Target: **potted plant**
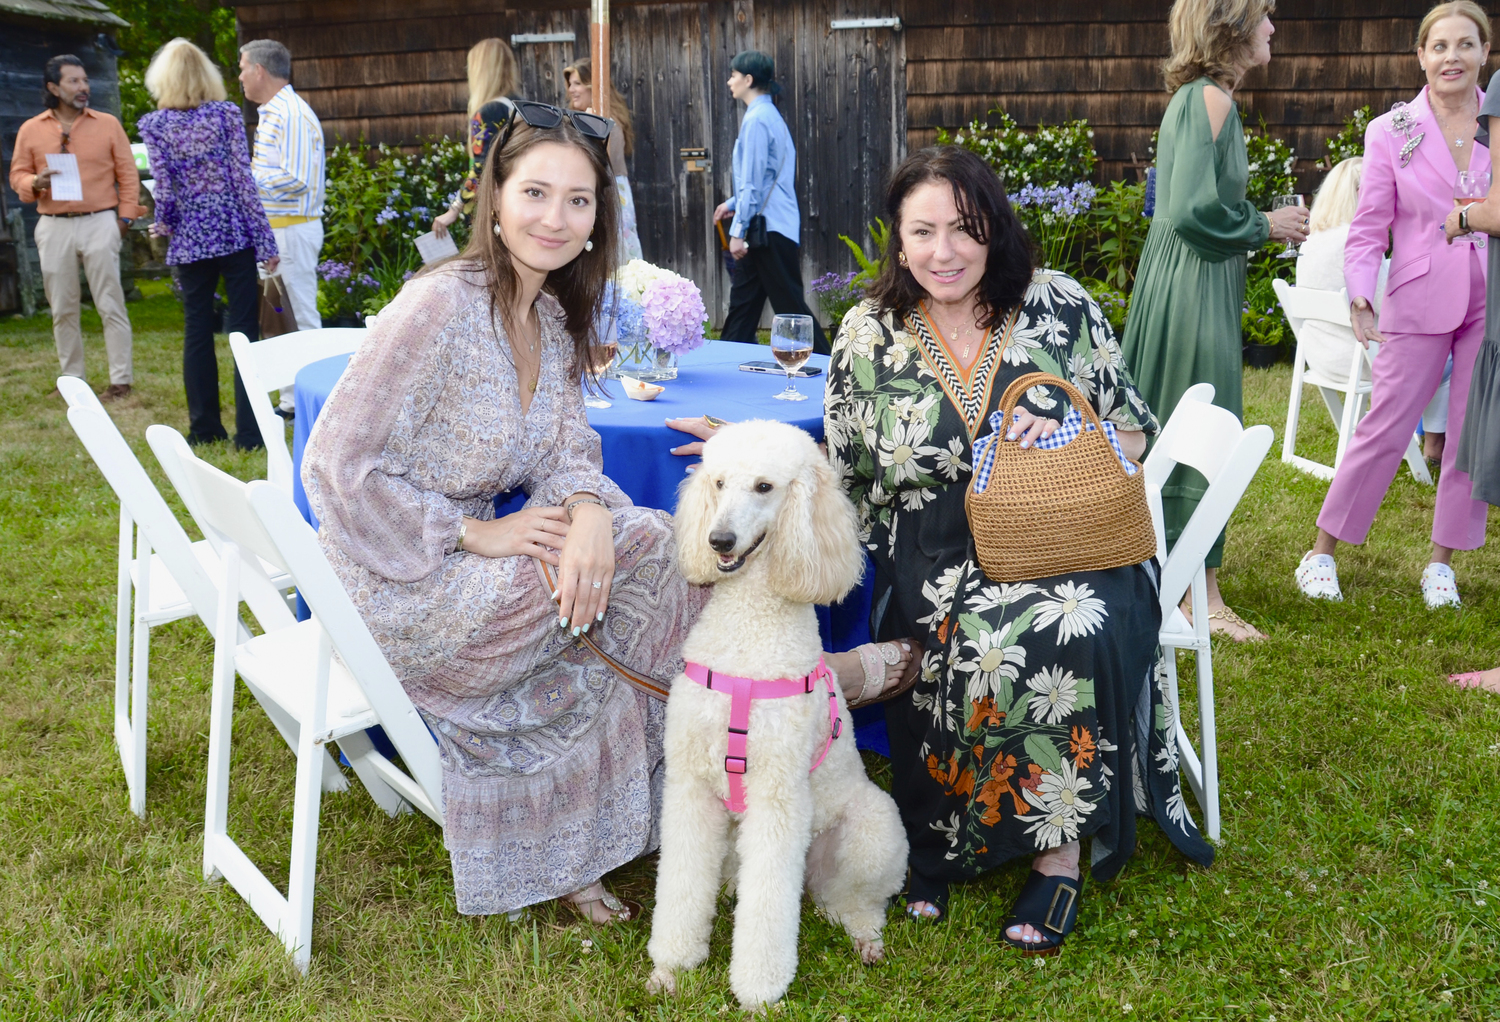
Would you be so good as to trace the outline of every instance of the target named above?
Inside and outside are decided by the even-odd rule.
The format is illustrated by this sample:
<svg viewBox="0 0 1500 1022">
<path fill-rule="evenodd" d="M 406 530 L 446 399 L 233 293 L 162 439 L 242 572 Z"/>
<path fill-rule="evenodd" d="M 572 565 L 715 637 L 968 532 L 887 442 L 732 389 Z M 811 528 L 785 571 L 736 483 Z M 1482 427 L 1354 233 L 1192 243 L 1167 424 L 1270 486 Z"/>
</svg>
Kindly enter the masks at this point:
<svg viewBox="0 0 1500 1022">
<path fill-rule="evenodd" d="M 1268 368 L 1283 358 L 1288 331 L 1287 323 L 1276 300 L 1270 275 L 1253 281 L 1249 287 L 1241 318 L 1244 363 L 1254 368 Z"/>
</svg>

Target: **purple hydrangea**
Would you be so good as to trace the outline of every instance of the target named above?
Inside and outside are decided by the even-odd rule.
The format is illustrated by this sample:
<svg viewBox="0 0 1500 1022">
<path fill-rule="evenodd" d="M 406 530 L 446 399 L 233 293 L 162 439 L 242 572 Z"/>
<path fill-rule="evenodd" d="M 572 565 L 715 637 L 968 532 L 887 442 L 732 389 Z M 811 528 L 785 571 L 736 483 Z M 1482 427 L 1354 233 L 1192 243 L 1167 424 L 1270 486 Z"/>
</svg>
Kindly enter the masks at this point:
<svg viewBox="0 0 1500 1022">
<path fill-rule="evenodd" d="M 643 290 L 642 301 L 649 342 L 653 347 L 680 355 L 694 350 L 703 344 L 705 339 L 703 328 L 706 312 L 699 289 L 692 281 L 679 278 L 653 281 Z"/>
<path fill-rule="evenodd" d="M 607 338 L 612 316 L 617 322 L 616 336 L 618 343 L 629 345 L 644 339 L 645 324 L 644 311 L 640 304 L 622 292 L 611 280 L 606 284 L 601 315 L 596 328 L 598 337 Z"/>
</svg>

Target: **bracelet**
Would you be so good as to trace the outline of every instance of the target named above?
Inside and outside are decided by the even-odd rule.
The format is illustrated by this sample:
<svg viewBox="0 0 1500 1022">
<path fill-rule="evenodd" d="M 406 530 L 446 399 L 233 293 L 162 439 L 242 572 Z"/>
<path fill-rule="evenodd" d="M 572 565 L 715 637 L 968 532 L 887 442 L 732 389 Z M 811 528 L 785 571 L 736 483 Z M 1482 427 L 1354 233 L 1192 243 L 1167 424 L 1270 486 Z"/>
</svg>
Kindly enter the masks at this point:
<svg viewBox="0 0 1500 1022">
<path fill-rule="evenodd" d="M 463 551 L 467 527 L 466 520 L 461 520 L 460 527 L 454 552 L 459 552 Z"/>
<path fill-rule="evenodd" d="M 585 497 L 568 503 L 565 507 L 569 522 L 573 522 L 573 509 L 580 504 L 595 504 L 608 510 L 608 505 L 603 501 L 597 498 L 591 497 Z"/>
</svg>

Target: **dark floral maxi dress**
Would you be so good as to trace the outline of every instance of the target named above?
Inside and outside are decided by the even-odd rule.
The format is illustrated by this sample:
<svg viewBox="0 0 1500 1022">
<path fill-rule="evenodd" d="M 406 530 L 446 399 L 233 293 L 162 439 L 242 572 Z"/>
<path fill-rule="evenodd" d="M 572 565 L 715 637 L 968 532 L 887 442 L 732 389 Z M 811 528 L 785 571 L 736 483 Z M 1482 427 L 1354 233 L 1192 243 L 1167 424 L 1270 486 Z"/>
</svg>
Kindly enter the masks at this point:
<svg viewBox="0 0 1500 1022">
<path fill-rule="evenodd" d="M 886 704 L 895 796 L 908 832 L 912 870 L 931 880 L 962 880 L 1016 858 L 1092 835 L 1092 876 L 1113 878 L 1134 851 L 1136 813 L 1151 814 L 1185 856 L 1206 865 L 1214 855 L 1189 816 L 1179 781 L 1174 725 L 1157 639 L 1160 623 L 1155 562 L 1007 584 L 990 581 L 978 566 L 964 505 L 974 438 L 990 433 L 988 418 L 1011 380 L 1037 370 L 1071 379 L 1103 418 L 1122 429 L 1155 431 L 1158 425 L 1134 387 L 1111 329 L 1095 301 L 1070 276 L 1038 271 L 1020 307 L 992 331 L 983 353 L 966 376 L 949 355 L 920 308 L 902 319 L 864 302 L 846 315 L 834 349 L 824 412 L 829 455 L 860 515 L 860 531 L 876 567 L 870 631 L 878 641 L 914 635 L 924 646 L 920 679 L 910 693 Z M 1022 402 L 1035 413 L 1061 419 L 1066 403 L 1034 387 Z"/>
</svg>

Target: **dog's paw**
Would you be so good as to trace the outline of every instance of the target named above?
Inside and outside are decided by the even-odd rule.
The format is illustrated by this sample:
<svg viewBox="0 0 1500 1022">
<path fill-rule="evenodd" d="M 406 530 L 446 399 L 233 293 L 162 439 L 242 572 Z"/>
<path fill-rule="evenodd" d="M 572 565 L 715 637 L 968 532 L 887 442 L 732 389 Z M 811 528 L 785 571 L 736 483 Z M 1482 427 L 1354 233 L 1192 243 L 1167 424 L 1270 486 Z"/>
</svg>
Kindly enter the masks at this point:
<svg viewBox="0 0 1500 1022">
<path fill-rule="evenodd" d="M 867 965 L 873 964 L 882 961 L 884 956 L 883 940 L 879 938 L 869 940 L 855 939 L 854 943 L 862 962 Z"/>
<path fill-rule="evenodd" d="M 653 969 L 648 979 L 646 986 L 647 992 L 654 995 L 659 994 L 671 995 L 676 993 L 675 975 L 669 970 L 658 967 Z"/>
</svg>

